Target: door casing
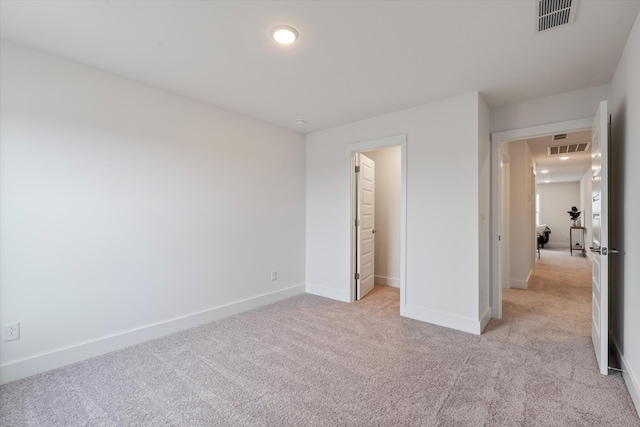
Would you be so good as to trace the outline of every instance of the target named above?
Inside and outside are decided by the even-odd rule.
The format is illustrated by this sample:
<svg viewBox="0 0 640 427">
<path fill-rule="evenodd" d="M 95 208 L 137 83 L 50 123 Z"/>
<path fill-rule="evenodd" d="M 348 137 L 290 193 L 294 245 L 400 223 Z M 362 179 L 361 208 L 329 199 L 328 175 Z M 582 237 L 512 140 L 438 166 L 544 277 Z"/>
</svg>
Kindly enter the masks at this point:
<svg viewBox="0 0 640 427">
<path fill-rule="evenodd" d="M 404 315 L 406 304 L 406 255 L 407 229 L 406 225 L 407 201 L 407 137 L 405 133 L 393 136 L 359 142 L 350 144 L 346 146 L 348 167 L 347 186 L 347 200 L 349 216 L 348 220 L 350 248 L 350 275 L 349 279 L 350 287 L 350 302 L 356 301 L 356 283 L 355 279 L 356 267 L 356 242 L 355 221 L 357 217 L 355 206 L 355 161 L 356 153 L 396 146 L 401 146 L 401 188 L 400 241 L 400 315 Z"/>
<path fill-rule="evenodd" d="M 591 129 L 593 118 L 585 118 L 500 132 L 491 133 L 491 227 L 490 231 L 491 245 L 491 285 L 490 290 L 491 318 L 502 318 L 502 279 L 501 250 L 499 241 L 501 222 L 501 201 L 502 183 L 501 174 L 502 148 L 503 144 L 512 141 L 564 133 L 587 130 Z"/>
</svg>

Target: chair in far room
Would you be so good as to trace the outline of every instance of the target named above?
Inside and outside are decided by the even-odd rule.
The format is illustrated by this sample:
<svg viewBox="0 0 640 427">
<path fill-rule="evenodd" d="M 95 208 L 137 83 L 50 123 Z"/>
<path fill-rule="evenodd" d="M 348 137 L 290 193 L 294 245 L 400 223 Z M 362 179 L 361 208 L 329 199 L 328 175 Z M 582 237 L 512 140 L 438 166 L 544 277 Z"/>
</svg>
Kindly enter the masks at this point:
<svg viewBox="0 0 640 427">
<path fill-rule="evenodd" d="M 544 248 L 544 245 L 548 243 L 549 239 L 549 235 L 551 234 L 551 230 L 545 223 L 536 227 L 537 238 L 537 242 L 538 258 L 540 258 L 540 248 Z"/>
</svg>

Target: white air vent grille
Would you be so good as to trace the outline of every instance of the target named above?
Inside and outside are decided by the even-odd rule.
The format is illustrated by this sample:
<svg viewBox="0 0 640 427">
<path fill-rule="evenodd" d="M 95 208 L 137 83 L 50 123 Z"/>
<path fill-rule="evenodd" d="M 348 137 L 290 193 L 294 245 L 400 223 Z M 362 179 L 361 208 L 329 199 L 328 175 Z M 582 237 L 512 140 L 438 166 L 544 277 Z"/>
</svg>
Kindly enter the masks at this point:
<svg viewBox="0 0 640 427">
<path fill-rule="evenodd" d="M 557 146 L 551 146 L 547 147 L 547 152 L 549 156 L 564 154 L 573 153 L 584 152 L 588 150 L 590 146 L 590 142 L 581 142 L 583 143 L 572 144 Z"/>
<path fill-rule="evenodd" d="M 574 21 L 577 4 L 577 0 L 538 0 L 538 8 L 537 31 L 540 32 L 564 25 Z"/>
</svg>

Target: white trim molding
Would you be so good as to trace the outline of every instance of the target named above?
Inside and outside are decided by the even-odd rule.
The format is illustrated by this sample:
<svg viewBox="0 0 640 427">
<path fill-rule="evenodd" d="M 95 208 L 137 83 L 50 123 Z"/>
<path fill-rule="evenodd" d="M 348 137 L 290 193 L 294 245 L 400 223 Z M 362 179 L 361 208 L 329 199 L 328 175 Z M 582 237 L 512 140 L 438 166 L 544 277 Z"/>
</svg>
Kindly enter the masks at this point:
<svg viewBox="0 0 640 427">
<path fill-rule="evenodd" d="M 489 308 L 481 320 L 476 320 L 462 317 L 414 306 L 405 305 L 403 316 L 413 319 L 456 330 L 476 335 L 480 335 L 490 318 L 490 310 Z"/>
<path fill-rule="evenodd" d="M 532 269 L 527 276 L 526 280 L 512 279 L 510 281 L 510 288 L 519 289 L 524 289 L 524 290 L 528 289 L 529 282 L 533 273 L 533 269 Z"/>
<path fill-rule="evenodd" d="M 567 250 L 568 252 L 570 247 L 569 243 L 551 242 L 547 242 L 549 243 L 545 243 L 543 250 L 547 248 L 562 248 Z"/>
<path fill-rule="evenodd" d="M 355 260 L 355 234 L 353 224 L 356 216 L 352 193 L 355 186 L 354 176 L 352 172 L 356 153 L 370 151 L 383 148 L 397 146 L 401 146 L 401 164 L 400 239 L 400 276 L 399 280 L 400 296 L 400 315 L 405 316 L 406 296 L 406 254 L 407 230 L 406 226 L 407 202 L 407 134 L 397 135 L 353 143 L 346 146 L 347 162 L 347 203 L 349 215 L 347 222 L 349 228 L 350 268 L 348 280 L 349 285 L 349 301 L 356 301 L 356 285 L 354 277 L 356 271 Z"/>
<path fill-rule="evenodd" d="M 350 295 L 349 291 L 342 289 L 331 288 L 323 286 L 318 285 L 306 284 L 306 293 L 322 297 L 339 301 L 344 302 L 351 302 Z"/>
<path fill-rule="evenodd" d="M 591 129 L 593 118 L 587 118 L 504 131 L 491 133 L 491 228 L 490 232 L 491 242 L 491 270 L 490 303 L 493 318 L 502 318 L 502 291 L 503 287 L 501 275 L 500 254 L 500 243 L 498 239 L 500 231 L 501 184 L 502 144 L 508 142 L 566 132 L 570 132 Z"/>
<path fill-rule="evenodd" d="M 84 360 L 128 347 L 217 320 L 305 293 L 305 285 L 298 285 L 289 288 L 276 291 L 206 310 L 131 330 L 118 334 L 79 344 L 21 360 L 0 365 L 0 384 L 4 384 L 34 375 L 69 365 Z"/>
<path fill-rule="evenodd" d="M 528 289 L 528 282 L 522 280 L 512 279 L 509 284 L 509 288 L 514 289 L 520 289 L 524 290 Z"/>
<path fill-rule="evenodd" d="M 621 364 L 621 369 L 624 371 L 622 375 L 628 390 L 637 412 L 640 413 L 640 382 L 635 372 L 633 371 L 620 350 L 620 347 L 617 340 L 614 335 L 613 342 L 617 352 L 620 358 Z"/>
<path fill-rule="evenodd" d="M 400 287 L 400 280 L 399 278 L 395 278 L 383 276 L 376 276 L 378 275 L 374 276 L 374 280 L 376 285 L 388 286 L 398 288 Z"/>
</svg>

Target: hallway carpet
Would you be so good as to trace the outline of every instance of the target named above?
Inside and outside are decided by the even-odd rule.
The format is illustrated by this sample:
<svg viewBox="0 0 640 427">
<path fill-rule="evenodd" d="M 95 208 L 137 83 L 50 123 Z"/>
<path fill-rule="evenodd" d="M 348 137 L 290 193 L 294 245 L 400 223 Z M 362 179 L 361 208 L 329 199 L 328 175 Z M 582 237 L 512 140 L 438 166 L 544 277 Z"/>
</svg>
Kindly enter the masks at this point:
<svg viewBox="0 0 640 427">
<path fill-rule="evenodd" d="M 360 302 L 346 304 L 311 295 L 303 295 L 252 311 L 0 387 L 0 425 L 5 426 L 479 426 L 640 426 L 640 421 L 620 375 L 599 375 L 590 339 L 590 269 L 588 260 L 559 252 L 544 251 L 533 276 L 530 289 L 504 291 L 504 319 L 491 321 L 484 334 L 480 337 L 399 317 L 399 292 L 396 288 L 378 287 Z"/>
</svg>

